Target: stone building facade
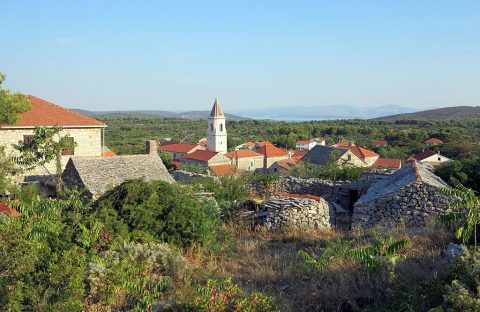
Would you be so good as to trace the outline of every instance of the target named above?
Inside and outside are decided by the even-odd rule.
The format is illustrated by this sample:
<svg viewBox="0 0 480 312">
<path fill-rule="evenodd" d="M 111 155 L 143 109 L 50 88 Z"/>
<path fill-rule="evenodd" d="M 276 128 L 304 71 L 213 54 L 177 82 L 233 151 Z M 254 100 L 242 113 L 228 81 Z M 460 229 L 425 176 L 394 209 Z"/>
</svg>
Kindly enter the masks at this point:
<svg viewBox="0 0 480 312">
<path fill-rule="evenodd" d="M 32 105 L 30 110 L 21 114 L 19 122 L 13 125 L 0 124 L 0 146 L 4 147 L 7 154 L 13 155 L 17 154 L 12 145 L 16 144 L 20 141 L 27 141 L 34 133 L 35 127 L 43 126 L 48 127 L 59 126 L 63 128 L 59 136 L 60 137 L 66 136 L 72 139 L 76 145 L 72 151 L 68 151 L 67 155 L 62 156 L 62 165 L 64 169 L 71 156 L 92 157 L 98 157 L 102 156 L 103 146 L 103 134 L 106 124 L 89 117 L 64 108 L 39 98 L 32 96 L 27 96 Z M 40 176 L 48 174 L 43 168 L 38 167 L 33 170 L 28 172 L 28 176 Z M 55 173 L 57 168 L 54 161 L 45 166 L 50 173 Z"/>
</svg>

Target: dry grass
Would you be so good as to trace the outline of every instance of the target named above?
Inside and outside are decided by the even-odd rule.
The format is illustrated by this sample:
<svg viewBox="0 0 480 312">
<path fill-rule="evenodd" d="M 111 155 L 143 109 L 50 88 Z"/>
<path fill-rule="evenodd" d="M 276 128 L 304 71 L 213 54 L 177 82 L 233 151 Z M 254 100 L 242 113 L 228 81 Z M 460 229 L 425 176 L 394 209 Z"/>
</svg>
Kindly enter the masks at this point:
<svg viewBox="0 0 480 312">
<path fill-rule="evenodd" d="M 409 236 L 413 245 L 406 251 L 407 259 L 397 266 L 395 280 L 391 280 L 390 275 L 386 272 L 382 272 L 373 278 L 368 278 L 360 266 L 346 258 L 335 260 L 323 272 L 309 272 L 303 266 L 297 251 L 304 250 L 318 255 L 330 239 L 352 237 L 360 245 L 365 244 L 373 238 L 388 234 L 400 239 L 406 236 L 405 229 L 388 230 L 379 228 L 366 232 L 349 233 L 329 232 L 308 232 L 291 230 L 283 233 L 274 233 L 262 230 L 254 231 L 247 225 L 238 223 L 225 226 L 227 232 L 233 235 L 235 242 L 235 250 L 232 255 L 223 257 L 205 256 L 205 252 L 191 251 L 186 255 L 193 270 L 191 275 L 179 292 L 185 294 L 193 290 L 194 285 L 208 278 L 221 279 L 228 276 L 234 276 L 234 281 L 249 291 L 260 291 L 275 297 L 282 311 L 346 311 L 366 305 L 381 308 L 391 301 L 394 293 L 407 290 L 420 281 L 434 280 L 441 277 L 445 270 L 444 266 L 438 259 L 441 252 L 452 238 L 443 231 L 430 226 L 424 233 Z"/>
</svg>

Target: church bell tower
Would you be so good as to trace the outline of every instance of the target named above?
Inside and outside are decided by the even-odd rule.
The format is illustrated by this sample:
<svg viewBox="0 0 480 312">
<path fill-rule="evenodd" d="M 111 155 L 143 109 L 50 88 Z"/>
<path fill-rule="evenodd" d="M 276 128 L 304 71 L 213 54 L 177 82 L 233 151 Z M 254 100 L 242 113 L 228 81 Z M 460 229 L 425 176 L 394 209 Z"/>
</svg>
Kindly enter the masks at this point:
<svg viewBox="0 0 480 312">
<path fill-rule="evenodd" d="M 225 125 L 225 116 L 218 100 L 218 98 L 216 98 L 208 120 L 208 124 L 207 137 L 208 140 L 207 145 L 207 150 L 210 151 L 218 152 L 223 154 L 227 152 L 227 133 Z"/>
</svg>

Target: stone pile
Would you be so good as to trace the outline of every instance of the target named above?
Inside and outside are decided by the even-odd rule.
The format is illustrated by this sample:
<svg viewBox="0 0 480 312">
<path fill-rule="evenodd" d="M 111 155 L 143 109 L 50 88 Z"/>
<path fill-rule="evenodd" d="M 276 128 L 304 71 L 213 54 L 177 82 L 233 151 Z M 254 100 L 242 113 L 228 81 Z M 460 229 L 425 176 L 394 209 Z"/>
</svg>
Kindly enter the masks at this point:
<svg viewBox="0 0 480 312">
<path fill-rule="evenodd" d="M 271 197 L 265 204 L 265 210 L 259 214 L 264 218 L 263 223 L 267 228 L 274 230 L 283 230 L 290 227 L 294 227 L 313 230 L 330 230 L 334 221 L 335 214 L 333 206 L 323 199 L 313 196 L 308 196 L 311 198 L 302 197 L 280 196 L 276 195 Z"/>
</svg>

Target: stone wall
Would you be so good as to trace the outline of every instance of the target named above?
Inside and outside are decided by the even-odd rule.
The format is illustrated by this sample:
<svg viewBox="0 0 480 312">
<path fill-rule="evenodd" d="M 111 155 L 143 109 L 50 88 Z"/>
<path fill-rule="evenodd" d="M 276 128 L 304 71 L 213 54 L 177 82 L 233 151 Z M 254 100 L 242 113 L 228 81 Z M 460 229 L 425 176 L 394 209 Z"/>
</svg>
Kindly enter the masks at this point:
<svg viewBox="0 0 480 312">
<path fill-rule="evenodd" d="M 366 228 L 379 225 L 384 226 L 392 226 L 396 224 L 404 224 L 407 226 L 425 226 L 429 219 L 433 219 L 442 213 L 449 210 L 448 206 L 452 199 L 440 193 L 437 187 L 418 181 L 391 193 L 377 198 L 371 201 L 358 203 L 354 205 L 354 209 L 352 217 L 352 227 L 357 228 Z"/>
<path fill-rule="evenodd" d="M 297 197 L 281 196 L 272 196 L 265 204 L 265 216 L 264 225 L 268 228 L 274 230 L 282 230 L 293 227 L 312 230 L 330 230 L 333 224 L 335 215 L 333 207 L 326 201 L 321 198 L 317 199 Z"/>
<path fill-rule="evenodd" d="M 187 171 L 180 170 L 176 170 L 172 175 L 176 182 L 187 183 L 193 182 L 195 179 L 212 178 L 210 179 L 218 180 L 218 178 L 213 176 L 210 176 L 205 174 L 195 173 Z"/>
<path fill-rule="evenodd" d="M 334 192 L 334 185 L 332 181 L 325 180 L 314 178 L 308 179 L 298 178 L 290 176 L 286 176 L 280 178 L 273 186 L 273 192 L 281 192 L 297 194 L 309 194 L 322 197 L 330 198 Z M 336 185 L 337 191 L 341 185 L 346 183 L 341 181 L 337 181 Z"/>
<path fill-rule="evenodd" d="M 101 128 L 64 128 L 60 134 L 62 136 L 66 136 L 73 137 L 74 141 L 76 144 L 74 151 L 75 156 L 102 156 L 102 143 Z M 20 141 L 22 141 L 25 135 L 34 135 L 34 129 L 2 129 L 0 132 L 0 146 L 4 146 L 7 154 L 14 154 L 17 152 L 13 149 L 12 144 L 16 144 Z M 28 176 L 44 175 L 48 174 L 41 167 L 28 172 Z M 56 172 L 55 162 L 53 161 L 45 166 L 52 173 Z M 70 157 L 71 156 L 62 156 L 62 165 L 64 169 Z"/>
</svg>

